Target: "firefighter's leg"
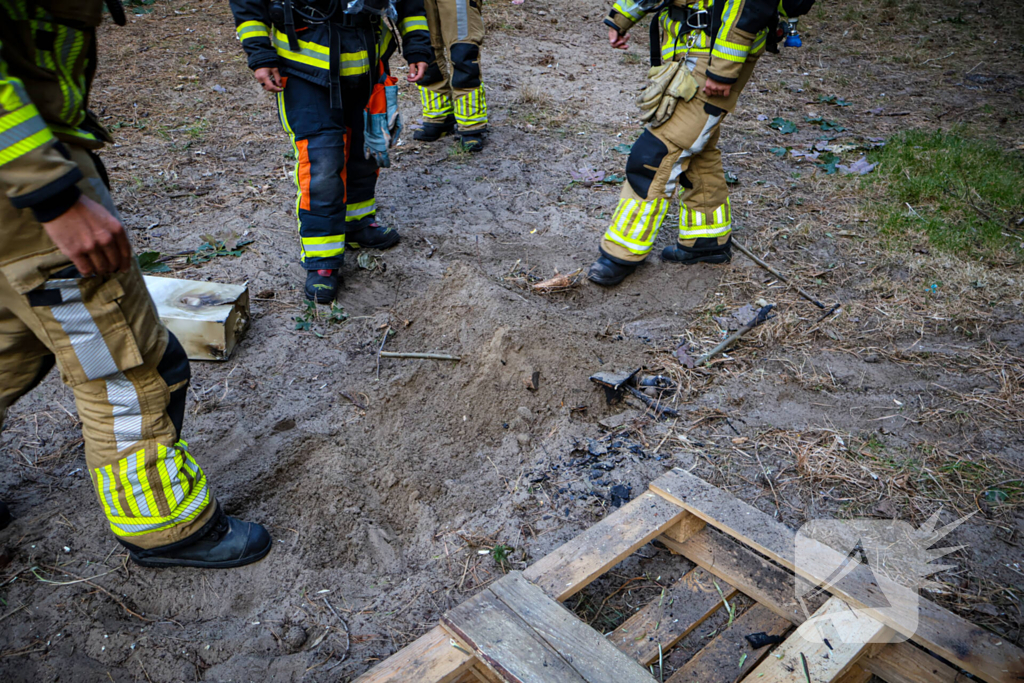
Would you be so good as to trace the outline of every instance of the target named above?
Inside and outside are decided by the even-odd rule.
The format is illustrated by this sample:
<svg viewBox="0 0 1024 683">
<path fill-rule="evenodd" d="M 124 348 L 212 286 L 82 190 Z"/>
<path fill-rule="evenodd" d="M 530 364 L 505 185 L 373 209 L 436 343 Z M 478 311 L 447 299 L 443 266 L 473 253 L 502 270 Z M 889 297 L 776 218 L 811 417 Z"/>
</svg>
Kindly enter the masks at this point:
<svg viewBox="0 0 1024 683">
<path fill-rule="evenodd" d="M 727 263 L 731 256 L 731 209 L 727 184 L 725 180 L 720 151 L 717 147 L 720 131 L 718 126 L 703 151 L 692 158 L 686 174 L 690 186 L 681 195 L 679 217 L 680 221 L 678 243 L 663 250 L 662 256 L 666 260 L 684 263 L 706 262 L 711 263 Z"/>
<path fill-rule="evenodd" d="M 205 474 L 180 438 L 190 371 L 187 357 L 181 346 L 160 322 L 134 258 L 131 271 L 106 277 L 82 278 L 71 264 L 55 273 L 42 285 L 28 292 L 18 291 L 0 274 L 0 371 L 3 375 L 3 409 L 40 379 L 54 357 L 64 382 L 73 389 L 84 436 L 86 463 L 99 500 L 114 534 L 137 562 L 156 566 L 183 565 L 210 567 L 238 566 L 260 559 L 270 550 L 270 537 L 262 527 L 229 518 L 219 511 Z M 87 152 L 71 147 L 71 155 L 86 177 L 78 184 L 84 193 L 113 211 L 113 204 Z M 0 210 L 0 221 L 24 231 L 42 230 L 41 226 L 8 206 Z M 11 363 L 21 357 L 21 370 Z"/>
<path fill-rule="evenodd" d="M 486 97 L 480 72 L 480 50 L 485 33 L 481 10 L 481 0 L 447 0 L 448 4 L 453 4 L 456 22 L 454 41 L 448 44 L 452 67 L 451 83 L 454 111 L 462 141 L 474 152 L 476 147 L 482 148 L 483 140 L 480 133 L 486 129 L 488 119 Z"/>
<path fill-rule="evenodd" d="M 679 186 L 688 187 L 687 171 L 694 157 L 702 153 L 712 136 L 716 136 L 723 113 L 707 112 L 703 103 L 695 99 L 688 102 L 680 102 L 668 122 L 658 128 L 645 130 L 632 147 L 626 166 L 626 178 L 616 210 L 600 244 L 601 256 L 588 273 L 590 280 L 605 285 L 616 284 L 630 274 L 650 253 L 668 208 L 668 201 Z"/>
<path fill-rule="evenodd" d="M 352 248 L 367 248 L 386 249 L 396 244 L 401 239 L 397 230 L 378 224 L 376 217 L 376 204 L 375 193 L 379 170 L 374 159 L 367 159 L 364 153 L 364 135 L 362 111 L 367 102 L 353 98 L 344 103 L 354 115 L 346 115 L 347 133 L 346 161 L 344 179 L 347 190 L 346 245 Z"/>
<path fill-rule="evenodd" d="M 444 30 L 445 26 L 442 22 L 439 0 L 424 0 L 425 14 L 430 33 L 434 56 L 418 86 L 420 96 L 423 119 L 423 128 L 414 134 L 414 139 L 431 142 L 455 131 L 455 120 L 451 94 L 450 71 L 447 64 Z"/>
<path fill-rule="evenodd" d="M 305 292 L 307 299 L 328 305 L 335 299 L 340 281 L 340 272 L 344 257 L 347 205 L 345 176 L 346 128 L 341 109 L 331 109 L 329 90 L 294 76 L 289 78 L 283 91 L 277 94 L 281 122 L 292 143 L 296 160 L 295 177 L 297 188 L 296 208 L 301 249 L 301 262 L 307 273 Z"/>
</svg>

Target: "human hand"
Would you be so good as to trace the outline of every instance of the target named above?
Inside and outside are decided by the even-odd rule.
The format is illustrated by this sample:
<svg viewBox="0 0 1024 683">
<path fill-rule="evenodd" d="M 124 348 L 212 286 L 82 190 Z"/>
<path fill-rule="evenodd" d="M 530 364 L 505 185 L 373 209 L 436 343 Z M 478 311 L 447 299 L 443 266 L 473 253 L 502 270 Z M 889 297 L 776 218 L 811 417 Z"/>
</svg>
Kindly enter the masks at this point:
<svg viewBox="0 0 1024 683">
<path fill-rule="evenodd" d="M 70 259 L 83 277 L 99 276 L 128 271 L 132 259 L 131 248 L 125 230 L 119 220 L 100 204 L 82 194 L 76 204 L 58 218 L 42 224 L 47 234 L 61 252 Z"/>
<path fill-rule="evenodd" d="M 264 90 L 274 93 L 282 92 L 284 88 L 282 79 L 278 67 L 265 67 L 254 70 L 254 77 L 260 83 Z"/>
<path fill-rule="evenodd" d="M 413 62 L 409 64 L 409 72 L 406 79 L 410 82 L 416 82 L 422 79 L 428 66 L 426 62 Z"/>
<path fill-rule="evenodd" d="M 608 39 L 612 48 L 624 50 L 628 49 L 628 36 L 619 32 L 618 29 L 613 28 L 609 28 Z"/>
<path fill-rule="evenodd" d="M 704 86 L 704 91 L 707 95 L 712 96 L 729 97 L 731 90 L 731 85 L 718 82 L 708 78 Z"/>
</svg>

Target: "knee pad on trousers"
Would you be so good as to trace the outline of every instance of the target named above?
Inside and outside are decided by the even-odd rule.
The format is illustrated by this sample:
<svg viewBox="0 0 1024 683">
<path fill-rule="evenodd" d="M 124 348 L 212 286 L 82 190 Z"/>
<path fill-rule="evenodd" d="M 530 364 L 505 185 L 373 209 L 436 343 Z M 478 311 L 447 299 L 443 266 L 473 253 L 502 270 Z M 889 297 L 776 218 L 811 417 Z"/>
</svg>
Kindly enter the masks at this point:
<svg viewBox="0 0 1024 683">
<path fill-rule="evenodd" d="M 667 146 L 648 130 L 645 130 L 633 145 L 626 166 L 626 176 L 629 183 L 636 194 L 642 198 L 647 199 L 651 184 L 660 166 L 668 152 Z"/>
<path fill-rule="evenodd" d="M 465 90 L 475 89 L 481 85 L 479 61 L 479 46 L 469 43 L 458 43 L 451 46 L 450 51 L 453 70 L 452 77 L 452 87 L 456 89 Z"/>
<path fill-rule="evenodd" d="M 429 63 L 422 78 L 417 84 L 421 86 L 429 86 L 442 81 L 444 77 L 435 59 Z"/>
<path fill-rule="evenodd" d="M 168 331 L 168 343 L 163 355 L 157 367 L 157 371 L 168 387 L 183 383 L 183 385 L 171 393 L 167 410 L 179 438 L 182 430 L 188 383 L 191 377 L 190 365 L 186 352 L 174 334 Z"/>
</svg>

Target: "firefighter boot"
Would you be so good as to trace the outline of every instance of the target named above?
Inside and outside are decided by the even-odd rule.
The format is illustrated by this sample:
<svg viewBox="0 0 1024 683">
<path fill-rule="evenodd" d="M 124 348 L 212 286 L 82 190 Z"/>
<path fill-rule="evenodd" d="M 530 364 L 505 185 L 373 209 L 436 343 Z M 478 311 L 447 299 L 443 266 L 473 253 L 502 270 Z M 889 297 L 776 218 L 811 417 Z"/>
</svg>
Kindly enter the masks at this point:
<svg viewBox="0 0 1024 683">
<path fill-rule="evenodd" d="M 360 228 L 349 229 L 346 235 L 346 243 L 348 247 L 357 248 L 387 249 L 395 245 L 400 239 L 399 232 L 395 229 L 373 223 Z"/>
<path fill-rule="evenodd" d="M 305 289 L 306 298 L 319 304 L 331 304 L 336 298 L 341 279 L 341 269 L 325 270 L 307 270 Z"/>
<path fill-rule="evenodd" d="M 480 132 L 467 132 L 460 135 L 460 139 L 463 149 L 471 153 L 477 153 L 483 150 L 485 144 L 484 135 Z"/>
<path fill-rule="evenodd" d="M 603 286 L 610 286 L 618 284 L 635 271 L 639 263 L 628 264 L 608 256 L 602 251 L 600 257 L 593 263 L 588 272 L 587 276 L 589 280 Z"/>
<path fill-rule="evenodd" d="M 442 120 L 438 121 L 428 119 L 424 121 L 422 129 L 415 132 L 413 138 L 419 141 L 432 142 L 436 141 L 445 136 L 455 132 L 456 124 L 454 114 L 450 114 Z"/>
<path fill-rule="evenodd" d="M 8 506 L 4 503 L 0 501 L 0 530 L 6 528 L 10 523 L 12 519 Z"/>
<path fill-rule="evenodd" d="M 265 557 L 271 548 L 271 537 L 263 526 L 250 522 L 245 522 L 229 516 L 218 510 L 215 517 L 193 537 L 177 543 L 149 550 L 129 549 L 130 558 L 141 566 L 158 568 L 162 567 L 181 566 L 204 568 L 232 568 L 254 563 Z"/>
<path fill-rule="evenodd" d="M 723 264 L 731 261 L 731 236 L 724 243 L 720 245 L 717 238 L 695 238 L 692 243 L 686 245 L 679 243 L 666 247 L 662 252 L 661 256 L 663 260 L 689 265 L 702 262 L 712 264 Z"/>
</svg>

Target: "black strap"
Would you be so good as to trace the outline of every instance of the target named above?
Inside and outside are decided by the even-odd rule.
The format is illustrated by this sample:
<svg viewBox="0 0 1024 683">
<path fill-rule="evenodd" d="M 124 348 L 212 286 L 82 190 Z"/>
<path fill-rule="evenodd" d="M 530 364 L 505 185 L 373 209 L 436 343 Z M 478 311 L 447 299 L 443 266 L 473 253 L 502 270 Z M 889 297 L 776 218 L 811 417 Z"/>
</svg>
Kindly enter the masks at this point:
<svg viewBox="0 0 1024 683">
<path fill-rule="evenodd" d="M 300 49 L 296 32 L 293 8 L 293 0 L 283 0 L 283 4 L 285 31 L 289 44 L 289 49 L 296 52 Z"/>
<path fill-rule="evenodd" d="M 339 28 L 328 22 L 329 41 L 330 45 L 329 57 L 330 63 L 329 73 L 330 83 L 329 87 L 330 93 L 330 105 L 332 109 L 342 109 L 340 74 L 341 44 L 341 33 Z"/>
<path fill-rule="evenodd" d="M 662 65 L 661 53 L 660 13 L 667 8 L 672 5 L 673 0 L 667 0 L 650 12 L 652 16 L 649 29 L 650 55 L 651 66 L 656 67 Z"/>
<path fill-rule="evenodd" d="M 122 3 L 118 0 L 105 0 L 105 3 L 114 23 L 119 26 L 126 26 L 126 15 Z"/>
</svg>

